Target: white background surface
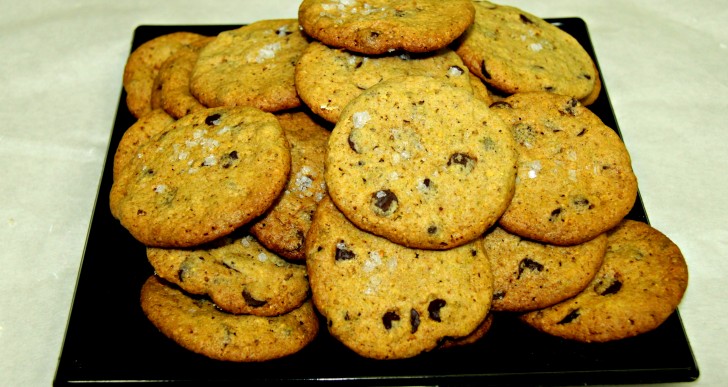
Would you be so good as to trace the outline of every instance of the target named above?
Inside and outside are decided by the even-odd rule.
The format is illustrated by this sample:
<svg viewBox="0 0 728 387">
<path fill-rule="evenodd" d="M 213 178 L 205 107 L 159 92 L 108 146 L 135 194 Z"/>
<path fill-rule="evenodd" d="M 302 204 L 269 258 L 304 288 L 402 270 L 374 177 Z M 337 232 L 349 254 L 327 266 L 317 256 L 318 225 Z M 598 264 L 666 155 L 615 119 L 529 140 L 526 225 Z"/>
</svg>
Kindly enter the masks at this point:
<svg viewBox="0 0 728 387">
<path fill-rule="evenodd" d="M 243 24 L 266 18 L 295 18 L 299 1 L 200 1 L 0 0 L 0 285 L 0 386 L 50 385 L 54 377 L 121 88 L 121 76 L 135 26 L 143 24 Z M 701 371 L 698 386 L 722 385 L 728 378 L 728 334 L 724 327 L 728 317 L 728 298 L 725 290 L 728 261 L 728 147 L 728 1 L 665 2 L 661 1 L 503 1 L 542 17 L 582 17 L 587 23 L 617 119 L 632 158 L 647 213 L 653 226 L 665 233 L 682 248 L 690 269 L 690 285 L 679 309 Z"/>
</svg>

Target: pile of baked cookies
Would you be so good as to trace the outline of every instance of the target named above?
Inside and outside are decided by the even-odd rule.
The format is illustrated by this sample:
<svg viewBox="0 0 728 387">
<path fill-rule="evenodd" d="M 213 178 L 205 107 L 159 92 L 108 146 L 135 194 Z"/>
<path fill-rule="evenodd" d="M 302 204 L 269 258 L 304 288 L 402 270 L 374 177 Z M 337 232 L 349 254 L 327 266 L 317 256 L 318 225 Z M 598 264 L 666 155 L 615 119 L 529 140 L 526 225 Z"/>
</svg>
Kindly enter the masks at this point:
<svg viewBox="0 0 728 387">
<path fill-rule="evenodd" d="M 141 307 L 158 330 L 188 349 L 219 360 L 263 361 L 296 353 L 317 337 L 320 320 L 334 338 L 361 356 L 379 359 L 405 358 L 445 347 L 470 344 L 483 336 L 499 313 L 515 314 L 524 323 L 549 334 L 589 343 L 627 338 L 656 328 L 676 309 L 687 287 L 687 267 L 678 247 L 652 226 L 625 218 L 635 203 L 638 188 L 627 151 L 619 136 L 588 109 L 601 90 L 595 63 L 574 38 L 538 17 L 517 8 L 472 0 L 397 2 L 378 0 L 303 0 L 297 19 L 263 20 L 212 36 L 180 31 L 155 38 L 134 49 L 127 62 L 123 79 L 129 111 L 138 119 L 123 135 L 114 158 L 114 181 L 109 200 L 112 214 L 146 249 L 154 271 L 141 290 Z"/>
</svg>

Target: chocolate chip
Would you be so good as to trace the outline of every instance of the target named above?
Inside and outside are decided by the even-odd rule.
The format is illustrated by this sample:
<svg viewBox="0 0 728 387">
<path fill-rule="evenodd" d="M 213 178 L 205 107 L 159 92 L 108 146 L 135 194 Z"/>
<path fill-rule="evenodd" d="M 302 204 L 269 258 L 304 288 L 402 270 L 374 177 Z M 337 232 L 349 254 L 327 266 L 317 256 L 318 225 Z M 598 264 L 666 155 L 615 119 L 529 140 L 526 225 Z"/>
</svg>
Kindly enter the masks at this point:
<svg viewBox="0 0 728 387">
<path fill-rule="evenodd" d="M 573 310 L 564 317 L 561 321 L 557 322 L 558 325 L 562 325 L 567 324 L 573 321 L 580 316 L 580 313 L 578 308 Z"/>
<path fill-rule="evenodd" d="M 430 188 L 431 184 L 431 180 L 429 178 L 425 178 L 423 181 L 423 185 L 428 188 Z"/>
<path fill-rule="evenodd" d="M 243 290 L 242 294 L 245 301 L 247 305 L 255 308 L 263 306 L 267 304 L 267 301 L 263 300 L 258 300 L 253 297 L 247 290 Z"/>
<path fill-rule="evenodd" d="M 543 265 L 529 258 L 525 258 L 519 262 L 518 274 L 517 279 L 521 279 L 520 278 L 523 272 L 527 269 L 534 272 L 540 272 L 544 269 Z"/>
<path fill-rule="evenodd" d="M 577 107 L 579 103 L 578 102 L 575 98 L 571 98 L 564 106 L 562 111 L 570 115 L 575 116 L 576 112 L 575 108 Z"/>
<path fill-rule="evenodd" d="M 207 117 L 206 116 L 205 122 L 206 124 L 211 126 L 216 125 L 220 123 L 219 121 L 221 117 L 221 115 L 219 114 L 214 114 Z"/>
<path fill-rule="evenodd" d="M 344 242 L 345 241 L 341 241 L 336 244 L 335 259 L 336 261 L 349 260 L 355 258 L 355 253 L 348 248 Z"/>
<path fill-rule="evenodd" d="M 485 61 L 484 59 L 481 63 L 480 69 L 481 73 L 485 79 L 493 79 L 487 70 Z"/>
<path fill-rule="evenodd" d="M 398 321 L 400 320 L 400 316 L 394 311 L 388 311 L 383 315 L 382 320 L 384 327 L 388 330 L 392 328 L 392 322 L 394 321 Z"/>
<path fill-rule="evenodd" d="M 495 293 L 494 291 L 493 298 L 495 300 L 502 300 L 505 296 L 506 295 L 505 291 L 496 291 Z"/>
<path fill-rule="evenodd" d="M 619 279 L 615 278 L 611 278 L 607 279 L 606 278 L 599 281 L 594 287 L 594 291 L 601 296 L 605 296 L 615 294 L 620 291 L 623 284 Z"/>
<path fill-rule="evenodd" d="M 577 135 L 577 137 L 580 137 L 584 135 L 587 131 L 586 127 L 585 129 L 584 127 Z"/>
<path fill-rule="evenodd" d="M 544 90 L 548 92 L 552 92 L 556 89 L 552 86 L 547 86 L 543 88 L 545 89 Z"/>
<path fill-rule="evenodd" d="M 582 196 L 577 196 L 572 199 L 572 203 L 576 208 L 580 210 L 584 210 L 593 209 L 595 206 L 592 204 L 590 202 L 586 197 Z"/>
<path fill-rule="evenodd" d="M 438 230 L 437 226 L 431 226 L 427 228 L 427 233 L 431 235 L 436 234 Z"/>
<path fill-rule="evenodd" d="M 581 76 L 586 79 L 589 80 L 593 79 L 592 78 L 591 75 L 587 74 L 582 74 Z"/>
<path fill-rule="evenodd" d="M 496 101 L 489 105 L 490 108 L 498 108 L 503 109 L 507 108 L 510 109 L 513 107 L 508 102 L 502 101 Z"/>
<path fill-rule="evenodd" d="M 145 210 L 141 209 L 138 209 L 137 211 L 137 215 L 142 216 L 146 215 L 147 214 Z"/>
<path fill-rule="evenodd" d="M 416 333 L 420 324 L 420 317 L 418 312 L 413 308 L 410 312 L 410 316 L 411 332 L 412 334 Z"/>
<path fill-rule="evenodd" d="M 523 14 L 519 14 L 519 17 L 521 21 L 525 24 L 533 24 L 533 22 L 528 18 L 524 15 Z"/>
<path fill-rule="evenodd" d="M 226 169 L 231 167 L 238 158 L 238 152 L 234 150 L 229 153 L 221 157 L 221 166 Z"/>
<path fill-rule="evenodd" d="M 374 211 L 377 215 L 384 216 L 388 216 L 392 214 L 397 210 L 398 204 L 398 197 L 390 190 L 386 189 L 384 190 L 380 190 L 372 194 L 372 203 L 374 206 Z"/>
<path fill-rule="evenodd" d="M 476 159 L 468 154 L 462 153 L 455 153 L 450 156 L 446 166 L 456 165 L 460 165 L 464 168 L 466 172 L 470 172 L 474 167 L 476 163 Z"/>
<path fill-rule="evenodd" d="M 435 299 L 429 303 L 428 308 L 429 318 L 434 321 L 441 322 L 440 310 L 446 305 L 446 301 L 442 299 Z"/>
<path fill-rule="evenodd" d="M 551 212 L 549 219 L 550 222 L 554 222 L 558 220 L 559 219 L 562 212 L 562 208 L 557 208 Z"/>
<path fill-rule="evenodd" d="M 348 144 L 351 149 L 356 153 L 358 154 L 361 153 L 358 148 L 356 144 L 353 140 L 352 137 L 353 133 L 350 133 L 350 134 L 347 139 Z"/>
</svg>

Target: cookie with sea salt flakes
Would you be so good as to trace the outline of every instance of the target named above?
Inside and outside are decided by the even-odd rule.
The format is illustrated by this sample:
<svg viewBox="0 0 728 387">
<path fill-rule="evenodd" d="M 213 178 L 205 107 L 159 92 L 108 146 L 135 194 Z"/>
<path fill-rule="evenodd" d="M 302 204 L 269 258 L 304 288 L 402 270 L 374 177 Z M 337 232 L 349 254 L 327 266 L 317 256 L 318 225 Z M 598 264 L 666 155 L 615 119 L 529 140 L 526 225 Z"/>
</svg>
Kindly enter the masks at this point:
<svg viewBox="0 0 728 387">
<path fill-rule="evenodd" d="M 512 136 L 502 120 L 469 91 L 438 78 L 414 76 L 384 81 L 364 92 L 346 106 L 329 139 L 326 166 L 326 181 L 331 198 L 346 216 L 357 226 L 397 243 L 416 248 L 445 249 L 464 244 L 478 237 L 500 217 L 513 196 L 516 157 Z"/>
<path fill-rule="evenodd" d="M 472 24 L 475 11 L 470 0 L 422 0 L 415 2 L 398 0 L 394 1 L 378 0 L 305 0 L 299 5 L 298 18 L 305 33 L 324 44 L 366 54 L 379 54 L 400 50 L 411 52 L 427 52 L 446 47 L 465 31 Z"/>
<path fill-rule="evenodd" d="M 251 107 L 224 107 L 203 110 L 188 115 L 171 124 L 161 133 L 142 146 L 112 186 L 109 199 L 111 212 L 134 237 L 147 246 L 160 247 L 188 247 L 205 243 L 226 235 L 265 212 L 285 186 L 290 168 L 290 149 L 282 129 L 275 116 Z"/>
<path fill-rule="evenodd" d="M 196 33 L 186 32 L 175 32 L 154 38 L 140 45 L 130 54 L 125 65 L 123 77 L 123 86 L 126 93 L 126 105 L 133 116 L 138 117 L 152 110 L 152 94 L 154 83 L 160 67 L 167 59 L 180 49 L 193 46 L 207 37 Z"/>
<path fill-rule="evenodd" d="M 252 236 L 242 234 L 224 238 L 207 245 L 189 249 L 181 249 L 147 248 L 147 257 L 159 277 L 177 285 L 188 293 L 208 296 L 221 309 L 234 314 L 251 314 L 261 316 L 273 316 L 288 312 L 300 306 L 308 296 L 308 282 L 305 266 L 288 262 L 266 249 Z"/>
<path fill-rule="evenodd" d="M 646 223 L 630 220 L 625 220 L 607 234 L 608 245 L 603 264 L 595 277 L 583 291 L 574 297 L 551 307 L 527 313 L 521 316 L 522 320 L 537 329 L 552 335 L 584 342 L 605 342 L 634 336 L 656 329 L 671 315 L 681 301 L 688 284 L 688 268 L 680 249 L 666 236 Z"/>
<path fill-rule="evenodd" d="M 420 54 L 393 54 L 376 56 L 360 54 L 330 47 L 318 42 L 312 42 L 302 55 L 296 67 L 295 82 L 300 98 L 318 115 L 331 122 L 336 122 L 345 106 L 365 90 L 386 79 L 415 75 L 440 77 L 459 87 L 469 90 L 473 89 L 469 72 L 458 55 L 450 49 L 442 49 L 435 52 Z"/>
<path fill-rule="evenodd" d="M 190 81 L 190 92 L 203 104 L 210 107 L 225 106 L 252 106 L 271 113 L 300 106 L 294 83 L 294 68 L 298 59 L 308 42 L 299 29 L 299 23 L 294 19 L 281 19 L 279 20 L 261 20 L 239 28 L 222 32 L 202 49 L 195 65 L 192 70 Z"/>
<path fill-rule="evenodd" d="M 113 162 L 113 172 L 114 180 L 120 175 L 121 171 L 137 154 L 138 148 L 156 135 L 164 131 L 167 126 L 176 120 L 161 109 L 155 109 L 144 114 L 124 132 L 115 152 Z"/>
<path fill-rule="evenodd" d="M 318 335 L 319 323 L 311 302 L 307 301 L 298 308 L 280 316 L 266 317 L 250 315 L 234 315 L 221 311 L 211 302 L 205 298 L 193 297 L 151 275 L 142 287 L 140 299 L 142 310 L 151 323 L 163 334 L 186 349 L 213 359 L 234 362 L 260 362 L 284 357 L 298 352 L 310 343 Z"/>
<path fill-rule="evenodd" d="M 459 338 L 472 334 L 485 318 L 490 308 L 492 293 L 491 269 L 480 240 L 449 250 L 420 250 L 407 248 L 357 228 L 339 211 L 329 198 L 325 198 L 319 205 L 306 241 L 307 266 L 314 304 L 327 320 L 327 327 L 332 336 L 357 353 L 368 358 L 383 359 L 408 358 L 436 348 L 446 338 Z"/>
<path fill-rule="evenodd" d="M 594 89 L 597 78 L 594 61 L 576 39 L 557 27 L 536 16 L 515 7 L 499 5 L 486 1 L 473 1 L 476 10 L 474 23 L 457 42 L 456 51 L 473 72 L 491 86 L 508 94 L 532 91 L 547 91 L 570 96 L 580 100 L 590 95 Z"/>
<path fill-rule="evenodd" d="M 305 260 L 304 240 L 319 201 L 326 195 L 326 185 L 324 179 L 325 146 L 331 132 L 315 121 L 311 113 L 303 111 L 293 111 L 276 115 L 291 146 L 291 171 L 285 190 L 264 216 L 251 225 L 250 231 L 267 248 L 288 259 Z"/>
<path fill-rule="evenodd" d="M 514 197 L 499 222 L 500 226 L 514 234 L 541 242 L 559 245 L 579 244 L 592 239 L 617 225 L 629 212 L 635 203 L 637 192 L 637 181 L 632 169 L 630 156 L 624 144 L 615 131 L 608 127 L 593 113 L 573 98 L 546 92 L 517 93 L 496 104 L 492 110 L 501 114 L 513 133 L 518 151 L 518 174 Z"/>
<path fill-rule="evenodd" d="M 557 246 L 544 244 L 522 238 L 495 226 L 483 238 L 486 253 L 493 269 L 494 283 L 493 310 L 518 312 L 543 308 L 564 300 L 582 291 L 593 278 L 601 265 L 606 251 L 607 236 L 603 234 L 590 241 L 575 246 Z"/>
</svg>

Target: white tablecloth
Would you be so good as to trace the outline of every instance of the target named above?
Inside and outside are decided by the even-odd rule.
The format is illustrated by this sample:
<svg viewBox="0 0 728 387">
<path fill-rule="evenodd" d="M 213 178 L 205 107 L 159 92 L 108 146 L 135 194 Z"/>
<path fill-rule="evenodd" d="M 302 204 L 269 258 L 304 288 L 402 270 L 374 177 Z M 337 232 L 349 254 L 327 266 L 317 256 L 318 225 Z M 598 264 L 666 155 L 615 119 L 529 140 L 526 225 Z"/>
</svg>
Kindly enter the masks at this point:
<svg viewBox="0 0 728 387">
<path fill-rule="evenodd" d="M 299 0 L 234 1 L 230 0 L 186 1 L 106 0 L 4 1 L 0 15 L 0 199 L 0 358 L 0 385 L 50 385 L 55 373 L 121 87 L 122 72 L 135 26 L 143 24 L 242 24 L 266 18 L 296 18 Z M 621 131 L 632 158 L 646 209 L 652 224 L 680 245 L 690 268 L 690 284 L 679 310 L 702 373 L 697 385 L 719 385 L 728 380 L 728 331 L 722 327 L 728 319 L 728 300 L 725 284 L 728 269 L 728 184 L 723 174 L 728 170 L 728 1 L 667 2 L 650 0 L 630 1 L 513 1 L 509 3 L 543 17 L 579 16 L 587 22 Z"/>
</svg>

